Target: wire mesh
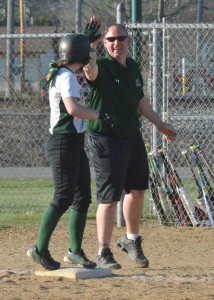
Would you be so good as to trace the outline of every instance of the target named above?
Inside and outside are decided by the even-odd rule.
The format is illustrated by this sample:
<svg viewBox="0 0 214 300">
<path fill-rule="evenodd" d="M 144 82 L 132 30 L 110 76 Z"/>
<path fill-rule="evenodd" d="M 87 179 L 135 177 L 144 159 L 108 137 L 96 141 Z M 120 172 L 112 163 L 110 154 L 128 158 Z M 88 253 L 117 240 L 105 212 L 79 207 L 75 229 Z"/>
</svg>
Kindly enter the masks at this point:
<svg viewBox="0 0 214 300">
<path fill-rule="evenodd" d="M 140 67 L 144 80 L 144 91 L 154 108 L 164 120 L 173 124 L 178 132 L 177 142 L 166 144 L 148 121 L 142 118 L 142 134 L 145 141 L 157 156 L 157 146 L 160 145 L 165 149 L 188 191 L 192 202 L 197 206 L 197 195 L 198 191 L 182 151 L 186 149 L 192 165 L 196 169 L 192 154 L 190 150 L 190 145 L 200 145 L 212 167 L 214 147 L 213 135 L 214 107 L 214 53 L 213 49 L 214 33 L 214 25 L 210 24 L 164 24 L 126 24 L 132 40 L 129 54 L 136 59 Z M 44 155 L 44 144 L 48 135 L 49 119 L 49 107 L 47 91 L 44 83 L 50 60 L 57 59 L 57 51 L 59 39 L 65 33 L 52 33 L 45 32 L 37 34 L 9 35 L 0 35 L 0 159 L 0 206 L 2 214 L 12 206 L 15 211 L 31 211 L 31 206 L 35 208 L 35 192 L 41 198 L 38 178 L 51 180 L 51 174 Z M 152 194 L 149 193 L 145 205 L 143 219 L 154 218 L 160 220 L 158 213 L 155 209 Z M 35 180 L 36 188 L 24 198 L 24 186 L 19 184 L 22 180 L 26 191 L 29 185 L 29 180 Z M 88 88 L 83 76 L 79 73 L 78 77 L 83 85 L 84 97 L 88 98 Z M 212 187 L 212 180 L 204 163 L 203 165 Z M 52 185 L 48 183 L 48 194 L 51 200 Z M 172 224 L 179 224 L 178 220 Z M 162 167 L 164 177 L 166 175 Z M 44 206 L 47 200 L 45 196 Z M 100 47 L 99 53 L 103 51 Z"/>
</svg>

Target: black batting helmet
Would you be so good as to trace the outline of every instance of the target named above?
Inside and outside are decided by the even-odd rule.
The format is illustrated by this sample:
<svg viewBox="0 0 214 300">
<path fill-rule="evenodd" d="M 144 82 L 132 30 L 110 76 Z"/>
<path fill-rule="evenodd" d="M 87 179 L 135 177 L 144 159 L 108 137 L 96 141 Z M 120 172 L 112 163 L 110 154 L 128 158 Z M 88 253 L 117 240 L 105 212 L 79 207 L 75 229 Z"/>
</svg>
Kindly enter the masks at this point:
<svg viewBox="0 0 214 300">
<path fill-rule="evenodd" d="M 83 34 L 79 34 L 71 33 L 72 34 L 68 34 L 62 38 L 59 44 L 59 56 L 60 60 L 65 60 L 70 62 L 71 63 L 80 63 L 84 65 L 85 65 L 89 62 L 90 58 L 90 43 L 87 37 Z"/>
</svg>

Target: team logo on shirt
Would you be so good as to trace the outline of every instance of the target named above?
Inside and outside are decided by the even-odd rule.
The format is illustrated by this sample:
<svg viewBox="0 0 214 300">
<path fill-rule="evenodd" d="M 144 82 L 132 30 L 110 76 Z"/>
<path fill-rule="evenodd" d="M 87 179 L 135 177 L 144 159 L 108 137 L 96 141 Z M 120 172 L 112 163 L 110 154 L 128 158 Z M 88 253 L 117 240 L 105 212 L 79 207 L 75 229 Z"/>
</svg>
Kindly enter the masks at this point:
<svg viewBox="0 0 214 300">
<path fill-rule="evenodd" d="M 140 79 L 136 79 L 135 81 L 136 85 L 136 87 L 141 87 L 141 83 Z"/>
<path fill-rule="evenodd" d="M 119 79 L 115 79 L 115 81 L 118 85 L 120 81 Z"/>
</svg>

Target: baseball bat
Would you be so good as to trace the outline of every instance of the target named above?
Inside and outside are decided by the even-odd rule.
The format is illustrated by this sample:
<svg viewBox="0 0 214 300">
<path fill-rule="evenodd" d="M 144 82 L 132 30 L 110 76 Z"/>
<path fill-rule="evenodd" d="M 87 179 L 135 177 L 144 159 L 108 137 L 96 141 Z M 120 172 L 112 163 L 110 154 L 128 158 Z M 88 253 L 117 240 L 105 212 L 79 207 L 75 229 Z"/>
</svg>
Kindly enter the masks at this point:
<svg viewBox="0 0 214 300">
<path fill-rule="evenodd" d="M 185 148 L 182 152 L 182 156 L 183 155 L 188 166 L 190 170 L 194 181 L 197 187 L 198 191 L 198 195 L 196 199 L 197 202 L 199 206 L 201 213 L 202 218 L 204 219 L 207 216 L 202 212 L 206 212 L 206 207 L 204 202 L 203 193 L 201 186 L 196 175 L 191 163 L 187 154 L 187 150 Z"/>
<path fill-rule="evenodd" d="M 191 145 L 190 149 L 191 147 L 192 149 L 190 150 L 194 150 L 195 151 L 194 155 L 196 156 L 197 160 L 197 166 L 198 166 L 203 178 L 205 182 L 206 186 L 210 199 L 210 200 L 212 203 L 213 206 L 214 204 L 214 191 L 210 183 L 210 182 L 207 177 L 203 167 L 199 156 L 198 153 L 199 146 Z"/>
<path fill-rule="evenodd" d="M 160 194 L 156 184 L 152 176 L 150 176 L 150 187 L 152 198 L 157 216 L 160 223 L 160 224 L 167 225 L 168 223 L 167 216 L 166 216 L 162 206 L 161 205 Z"/>
<path fill-rule="evenodd" d="M 150 153 L 151 156 L 156 167 L 161 182 L 163 187 L 159 188 L 160 198 L 163 208 L 167 216 L 170 223 L 174 223 L 176 218 L 176 214 L 171 203 L 172 201 L 173 196 L 171 191 L 164 176 L 163 177 L 162 171 L 157 158 L 155 154 L 154 156 L 154 153 Z"/>
<path fill-rule="evenodd" d="M 213 207 L 212 202 L 210 198 L 210 195 L 207 188 L 207 184 L 205 179 L 205 175 L 203 171 L 203 169 L 200 163 L 199 158 L 197 154 L 197 146 L 192 145 L 191 144 L 190 149 L 192 152 L 194 158 L 195 164 L 199 177 L 203 194 L 204 201 L 206 208 L 208 216 L 210 223 L 211 226 L 214 226 L 213 211 Z"/>
<path fill-rule="evenodd" d="M 205 155 L 203 150 L 198 150 L 198 154 L 199 154 L 202 160 L 206 166 L 209 174 L 213 181 L 214 181 L 214 170 L 213 170 L 209 161 Z"/>
<path fill-rule="evenodd" d="M 199 218 L 198 217 L 196 213 L 195 215 L 195 207 L 182 181 L 177 171 L 173 165 L 171 161 L 167 155 L 168 162 L 172 171 L 173 172 L 176 179 L 176 185 L 178 193 L 180 194 L 181 200 L 183 204 L 190 219 L 193 226 L 199 226 L 200 222 Z"/>
<path fill-rule="evenodd" d="M 163 150 L 160 146 L 157 146 L 158 151 L 163 162 L 165 169 L 167 175 L 169 180 L 173 195 L 173 206 L 176 210 L 177 215 L 182 225 L 187 227 L 188 226 L 193 225 L 184 205 L 183 204 L 182 200 L 177 190 L 177 181 L 168 159 Z"/>
<path fill-rule="evenodd" d="M 186 210 L 190 218 L 193 225 L 194 226 L 199 226 L 200 224 L 200 220 L 198 217 L 198 216 L 195 211 L 196 209 L 189 194 L 180 177 L 177 171 L 174 167 L 170 159 L 168 158 L 169 163 L 174 173 L 177 180 L 177 189 L 181 197 L 181 199 Z"/>
<path fill-rule="evenodd" d="M 167 214 L 166 214 L 164 209 L 162 205 L 163 200 L 163 196 L 161 192 L 161 186 L 156 169 L 150 154 L 149 151 L 149 146 L 150 145 L 146 144 L 146 147 L 148 159 L 150 170 L 150 185 L 151 193 L 153 201 L 155 208 L 156 213 L 161 224 L 166 225 L 169 223 Z"/>
</svg>

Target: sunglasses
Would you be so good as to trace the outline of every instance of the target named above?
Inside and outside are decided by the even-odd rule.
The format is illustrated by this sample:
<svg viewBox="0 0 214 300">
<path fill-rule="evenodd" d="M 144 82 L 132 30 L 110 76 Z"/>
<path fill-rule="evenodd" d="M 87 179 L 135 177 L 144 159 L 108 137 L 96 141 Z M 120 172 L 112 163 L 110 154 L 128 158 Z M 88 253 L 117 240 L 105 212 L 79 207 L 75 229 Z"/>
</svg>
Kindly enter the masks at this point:
<svg viewBox="0 0 214 300">
<path fill-rule="evenodd" d="M 110 42 L 115 42 L 115 40 L 118 40 L 120 42 L 124 41 L 128 36 L 119 36 L 115 37 L 110 37 L 104 38 Z"/>
</svg>

